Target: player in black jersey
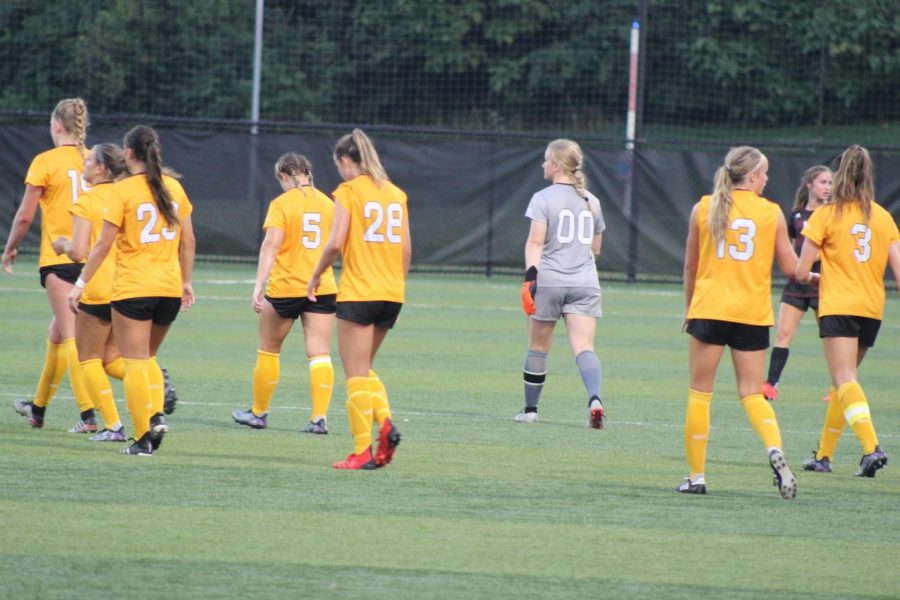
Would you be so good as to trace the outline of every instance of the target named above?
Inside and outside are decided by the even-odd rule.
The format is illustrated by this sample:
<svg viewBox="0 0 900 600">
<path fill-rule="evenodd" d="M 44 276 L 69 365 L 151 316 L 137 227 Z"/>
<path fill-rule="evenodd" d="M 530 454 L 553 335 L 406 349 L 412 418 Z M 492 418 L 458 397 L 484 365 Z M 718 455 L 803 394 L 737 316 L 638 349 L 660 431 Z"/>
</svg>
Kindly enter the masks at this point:
<svg viewBox="0 0 900 600">
<path fill-rule="evenodd" d="M 806 311 L 811 308 L 818 316 L 818 288 L 800 283 L 791 276 L 784 288 L 780 304 L 776 340 L 771 354 L 767 380 L 764 385 L 764 395 L 770 401 L 778 398 L 777 385 L 788 358 L 789 346 Z M 800 254 L 804 239 L 800 233 L 815 209 L 829 201 L 831 193 L 832 179 L 832 171 L 826 166 L 818 165 L 807 169 L 802 178 L 788 220 L 788 232 L 797 254 Z M 813 272 L 819 272 L 819 261 L 813 265 Z"/>
</svg>

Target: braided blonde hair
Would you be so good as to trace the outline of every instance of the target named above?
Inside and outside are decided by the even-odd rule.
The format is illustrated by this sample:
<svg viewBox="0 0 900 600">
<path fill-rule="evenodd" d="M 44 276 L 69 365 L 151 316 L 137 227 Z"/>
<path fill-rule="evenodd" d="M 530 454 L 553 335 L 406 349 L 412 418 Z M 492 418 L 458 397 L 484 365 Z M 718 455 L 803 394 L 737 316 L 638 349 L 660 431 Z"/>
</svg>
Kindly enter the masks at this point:
<svg viewBox="0 0 900 600">
<path fill-rule="evenodd" d="M 67 133 L 75 137 L 77 146 L 79 151 L 82 155 L 86 155 L 85 141 L 86 137 L 86 132 L 89 125 L 88 113 L 86 105 L 83 99 L 79 98 L 70 98 L 59 101 L 52 113 L 51 117 L 60 123 Z"/>
<path fill-rule="evenodd" d="M 546 158 L 560 168 L 566 176 L 572 180 L 576 192 L 583 197 L 587 196 L 586 179 L 583 170 L 583 164 L 584 160 L 583 153 L 578 143 L 569 139 L 556 139 L 549 143 L 546 150 Z"/>
<path fill-rule="evenodd" d="M 302 191 L 306 195 L 299 180 L 300 175 L 305 176 L 308 180 L 310 185 L 313 185 L 312 165 L 308 158 L 302 155 L 294 153 L 287 153 L 279 158 L 275 165 L 275 173 L 276 177 L 281 174 L 287 175 L 292 179 L 294 186 Z"/>
</svg>

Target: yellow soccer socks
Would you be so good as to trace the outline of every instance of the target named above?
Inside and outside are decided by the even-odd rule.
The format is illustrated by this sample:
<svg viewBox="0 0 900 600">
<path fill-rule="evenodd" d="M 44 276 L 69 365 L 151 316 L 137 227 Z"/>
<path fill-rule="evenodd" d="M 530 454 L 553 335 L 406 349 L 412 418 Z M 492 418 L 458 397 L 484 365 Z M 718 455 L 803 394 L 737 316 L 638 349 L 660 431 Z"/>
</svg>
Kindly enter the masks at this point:
<svg viewBox="0 0 900 600">
<path fill-rule="evenodd" d="M 70 383 L 79 409 L 82 414 L 82 421 L 87 413 L 93 419 L 93 402 L 87 387 L 86 387 L 81 369 L 76 343 L 74 338 L 68 338 L 63 341 L 63 345 L 65 349 Z"/>
<path fill-rule="evenodd" d="M 767 449 L 777 448 L 782 450 L 782 441 L 779 426 L 773 409 L 770 403 L 766 400 L 762 393 L 743 397 L 741 402 L 749 421 Z"/>
<path fill-rule="evenodd" d="M 858 382 L 853 381 L 841 385 L 838 389 L 837 395 L 847 423 L 849 424 L 863 448 L 863 454 L 870 454 L 874 452 L 878 442 L 872 421 L 869 406 L 863 389 Z"/>
<path fill-rule="evenodd" d="M 374 418 L 380 426 L 384 423 L 385 419 L 391 418 L 391 415 L 387 392 L 385 386 L 378 376 L 377 373 L 370 369 L 368 378 L 369 384 L 369 388 L 372 398 Z"/>
<path fill-rule="evenodd" d="M 710 424 L 710 406 L 712 394 L 689 389 L 684 432 L 684 442 L 687 461 L 689 465 L 691 482 L 704 476 L 706 454 Z"/>
<path fill-rule="evenodd" d="M 85 383 L 97 409 L 100 413 L 108 429 L 116 429 L 120 424 L 120 418 L 114 398 L 112 388 L 100 359 L 92 359 L 80 363 Z"/>
<path fill-rule="evenodd" d="M 310 388 L 310 394 L 312 405 L 312 416 L 311 421 L 317 421 L 321 418 L 326 418 L 332 397 L 334 384 L 334 370 L 330 355 L 317 355 L 309 358 Z"/>
<path fill-rule="evenodd" d="M 827 409 L 824 426 L 820 435 L 818 449 L 816 453 L 816 461 L 825 458 L 833 459 L 839 439 L 846 425 L 846 421 L 841 403 L 838 397 L 837 390 L 832 386 L 830 392 L 830 401 Z"/>
<path fill-rule="evenodd" d="M 158 363 L 155 356 L 151 356 L 148 365 L 148 377 L 150 388 L 151 412 L 151 416 L 163 412 L 164 404 L 164 376 Z"/>
<path fill-rule="evenodd" d="M 67 349 L 64 343 L 56 344 L 48 340 L 45 361 L 35 395 L 34 405 L 39 408 L 46 408 L 55 394 L 68 366 Z"/>
<path fill-rule="evenodd" d="M 104 369 L 109 376 L 121 381 L 124 380 L 125 374 L 125 365 L 123 357 L 120 356 L 104 365 Z"/>
<path fill-rule="evenodd" d="M 350 429 L 354 439 L 354 453 L 358 455 L 366 451 L 372 444 L 372 424 L 373 420 L 372 395 L 369 389 L 369 377 L 351 377 L 346 380 L 347 393 L 348 399 L 346 404 Z"/>
<path fill-rule="evenodd" d="M 252 408 L 253 415 L 263 416 L 268 413 L 272 397 L 279 381 L 280 373 L 280 354 L 258 350 L 256 364 L 253 377 L 253 388 L 254 402 Z"/>
<path fill-rule="evenodd" d="M 125 359 L 126 374 L 124 380 L 124 386 L 127 406 L 132 418 L 135 440 L 139 440 L 149 431 L 152 406 L 150 397 L 149 360 L 145 359 Z"/>
</svg>

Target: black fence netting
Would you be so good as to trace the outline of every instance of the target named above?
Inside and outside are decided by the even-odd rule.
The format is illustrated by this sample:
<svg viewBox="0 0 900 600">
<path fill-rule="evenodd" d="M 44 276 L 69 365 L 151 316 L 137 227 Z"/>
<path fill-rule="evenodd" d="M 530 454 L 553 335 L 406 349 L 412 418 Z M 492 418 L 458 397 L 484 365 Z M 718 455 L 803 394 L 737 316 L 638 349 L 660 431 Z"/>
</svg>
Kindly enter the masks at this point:
<svg viewBox="0 0 900 600">
<path fill-rule="evenodd" d="M 528 224 L 523 213 L 532 194 L 548 183 L 542 180 L 544 141 L 519 138 L 462 138 L 410 136 L 386 131 L 372 133 L 389 175 L 409 194 L 414 264 L 418 269 L 444 269 L 486 272 L 521 269 Z M 272 172 L 276 159 L 288 150 L 303 153 L 313 161 L 315 185 L 328 193 L 340 183 L 331 158 L 332 145 L 342 131 L 325 131 L 252 134 L 234 131 L 191 130 L 163 126 L 159 128 L 165 161 L 183 175 L 183 184 L 195 207 L 194 223 L 201 255 L 252 258 L 258 251 L 261 224 L 269 201 L 281 192 Z M 664 148 L 640 148 L 633 153 L 633 169 L 626 152 L 604 142 L 584 143 L 588 185 L 601 199 L 607 226 L 600 265 L 605 274 L 647 278 L 680 276 L 688 217 L 692 204 L 710 189 L 713 174 L 727 149 L 683 150 Z M 22 190 L 24 174 L 33 156 L 51 145 L 46 124 L 0 124 L 0 232 L 8 232 Z M 813 164 L 833 162 L 835 151 L 794 154 L 765 149 L 770 159 L 770 182 L 764 194 L 788 209 L 802 172 Z M 879 198 L 891 211 L 900 212 L 900 157 L 890 152 L 874 152 Z M 121 140 L 125 125 L 104 124 L 91 128 L 88 144 Z M 35 226 L 23 246 L 37 248 L 39 227 Z M 626 186 L 632 186 L 632 203 L 625 202 Z"/>
<path fill-rule="evenodd" d="M 0 5 L 0 235 L 6 238 L 30 158 L 51 145 L 46 125 L 51 109 L 61 97 L 83 96 L 93 117 L 87 142 L 118 141 L 129 126 L 144 122 L 160 129 L 166 161 L 183 174 L 185 186 L 196 205 L 199 252 L 248 260 L 256 254 L 266 205 L 279 191 L 271 172 L 274 161 L 285 151 L 303 152 L 313 160 L 317 186 L 329 193 L 338 183 L 330 152 L 336 138 L 358 124 L 371 133 L 393 179 L 409 192 L 416 268 L 484 270 L 520 269 L 527 223 L 522 214 L 532 193 L 543 186 L 540 165 L 546 141 L 561 136 L 575 138 L 584 147 L 589 187 L 601 198 L 608 226 L 600 269 L 633 277 L 679 277 L 690 204 L 710 188 L 712 174 L 729 146 L 748 143 L 760 146 L 772 162 L 767 195 L 786 207 L 806 166 L 829 161 L 848 143 L 861 143 L 874 151 L 879 199 L 892 210 L 900 209 L 900 14 L 894 0 L 574 0 L 561 4 L 537 0 L 390 1 L 196 0 L 145 2 L 103 2 L 96 0 L 5 0 Z M 627 152 L 625 128 L 631 78 L 635 83 L 635 139 Z M 631 61 L 630 40 L 639 32 L 639 55 Z M 34 231 L 24 245 L 37 245 Z"/>
</svg>

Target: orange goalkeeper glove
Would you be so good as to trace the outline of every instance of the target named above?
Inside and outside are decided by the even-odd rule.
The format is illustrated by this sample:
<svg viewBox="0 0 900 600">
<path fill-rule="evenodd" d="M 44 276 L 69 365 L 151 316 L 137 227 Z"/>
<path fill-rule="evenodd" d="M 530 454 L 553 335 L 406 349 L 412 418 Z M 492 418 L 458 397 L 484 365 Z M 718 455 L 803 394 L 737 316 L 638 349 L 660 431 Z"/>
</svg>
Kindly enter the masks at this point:
<svg viewBox="0 0 900 600">
<path fill-rule="evenodd" d="M 535 266 L 530 266 L 525 275 L 525 280 L 522 285 L 521 294 L 521 300 L 523 309 L 526 315 L 531 315 L 535 314 L 536 310 L 534 299 L 537 287 L 537 270 Z"/>
</svg>

